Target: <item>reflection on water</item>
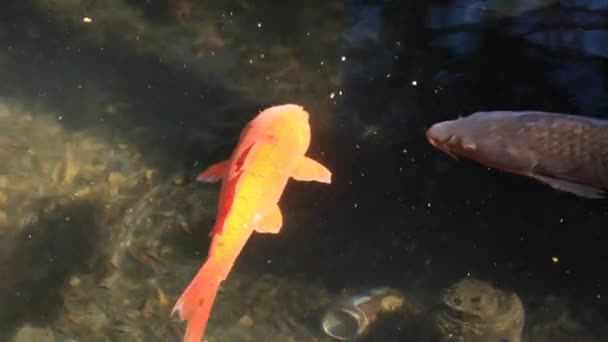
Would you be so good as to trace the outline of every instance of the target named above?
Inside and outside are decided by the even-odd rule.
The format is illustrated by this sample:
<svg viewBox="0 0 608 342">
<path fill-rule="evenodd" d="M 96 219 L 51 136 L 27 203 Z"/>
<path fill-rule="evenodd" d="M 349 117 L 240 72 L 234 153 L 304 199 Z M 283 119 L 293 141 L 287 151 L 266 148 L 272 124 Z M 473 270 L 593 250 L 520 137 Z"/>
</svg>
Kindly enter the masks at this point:
<svg viewBox="0 0 608 342">
<path fill-rule="evenodd" d="M 590 113 L 599 114 L 606 109 L 604 69 L 605 65 L 602 60 L 582 59 L 577 56 L 591 56 L 608 57 L 608 4 L 600 1 L 569 1 L 543 0 L 497 1 L 458 1 L 458 5 L 432 7 L 427 18 L 427 26 L 437 30 L 447 30 L 431 42 L 432 46 L 445 47 L 451 50 L 455 55 L 467 57 L 479 53 L 480 45 L 488 31 L 476 24 L 487 20 L 494 30 L 518 40 L 524 39 L 527 44 L 521 46 L 520 54 L 542 59 L 551 66 L 545 77 L 551 79 L 567 90 L 578 108 Z"/>
<path fill-rule="evenodd" d="M 304 4 L 239 1 L 28 1 L 6 4 L 0 14 L 0 150 L 0 269 L 7 280 L 0 283 L 0 341 L 179 341 L 185 324 L 168 316 L 171 307 L 205 257 L 217 202 L 217 186 L 193 183 L 195 173 L 229 153 L 244 123 L 267 106 L 291 101 L 310 110 L 313 139 L 310 154 L 334 172 L 333 186 L 290 183 L 281 203 L 286 225 L 278 237 L 254 236 L 221 291 L 207 328 L 207 341 L 330 341 L 319 325 L 324 309 L 338 298 L 381 285 L 403 290 L 405 308 L 377 319 L 363 337 L 364 341 L 428 340 L 454 312 L 446 311 L 446 295 L 462 278 L 483 279 L 479 288 L 516 295 L 523 305 L 525 316 L 518 305 L 512 340 L 519 336 L 520 317 L 524 316 L 523 341 L 601 341 L 607 333 L 605 226 L 608 218 L 603 204 L 574 198 L 529 181 L 453 160 L 427 146 L 423 133 L 432 123 L 481 110 L 541 110 L 595 116 L 607 116 L 608 7 L 604 1 L 554 0 L 483 1 L 467 0 L 413 2 L 391 1 L 315 1 Z M 477 296 L 477 286 L 465 294 L 457 320 L 449 320 L 449 330 L 468 337 L 463 320 L 477 326 L 500 326 L 500 296 Z"/>
</svg>

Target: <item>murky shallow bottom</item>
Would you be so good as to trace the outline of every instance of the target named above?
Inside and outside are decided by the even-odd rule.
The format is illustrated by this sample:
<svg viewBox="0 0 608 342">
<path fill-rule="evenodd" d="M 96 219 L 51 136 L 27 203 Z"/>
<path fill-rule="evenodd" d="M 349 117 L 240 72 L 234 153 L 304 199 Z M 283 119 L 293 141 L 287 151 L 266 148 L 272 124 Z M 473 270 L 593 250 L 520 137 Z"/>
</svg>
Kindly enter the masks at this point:
<svg viewBox="0 0 608 342">
<path fill-rule="evenodd" d="M 29 113 L 16 105 L 2 104 L 0 108 L 3 163 L 0 178 L 0 264 L 9 281 L 1 284 L 0 299 L 3 339 L 17 342 L 42 341 L 178 341 L 183 334 L 184 324 L 169 314 L 174 302 L 204 259 L 207 229 L 213 223 L 218 189 L 190 182 L 190 175 L 163 174 L 145 162 L 129 145 L 98 135 L 65 131 L 58 120 L 49 115 Z M 270 339 L 284 341 L 331 341 L 321 333 L 320 319 L 323 312 L 342 293 L 331 293 L 321 279 L 300 276 L 280 277 L 248 271 L 238 266 L 223 286 L 211 316 L 206 341 L 258 341 Z M 600 341 L 598 332 L 588 331 L 585 325 L 598 314 L 558 298 L 524 298 L 525 314 L 524 341 Z M 420 288 L 405 290 L 405 309 L 379 319 L 377 325 L 361 340 L 400 340 L 404 338 L 433 341 L 432 332 L 442 320 L 436 304 L 447 298 Z M 420 274 L 415 283 L 424 284 L 425 274 Z M 453 331 L 465 333 L 467 329 L 455 328 L 451 320 Z M 482 303 L 495 303 L 490 299 Z"/>
<path fill-rule="evenodd" d="M 236 101 L 258 104 L 295 97 L 308 100 L 321 108 L 332 105 L 349 94 L 336 71 L 346 58 L 338 48 L 345 24 L 328 13 L 344 12 L 342 1 L 327 2 L 327 7 L 299 14 L 295 32 L 307 38 L 296 44 L 287 44 L 270 29 L 274 17 L 244 3 L 238 17 L 223 9 L 188 8 L 189 1 L 174 1 L 178 24 L 152 29 L 143 14 L 117 0 L 105 3 L 60 1 L 52 14 L 62 18 L 50 24 L 61 28 L 66 18 L 79 32 L 68 38 L 63 36 L 39 58 L 38 39 L 45 36 L 45 30 L 29 25 L 26 35 L 30 41 L 0 54 L 0 63 L 12 64 L 25 56 L 36 62 L 32 74 L 49 78 L 48 84 L 34 84 L 45 97 L 68 98 L 72 111 L 49 113 L 7 102 L 0 103 L 0 269 L 8 281 L 0 283 L 0 340 L 25 342 L 30 341 L 179 341 L 186 326 L 169 314 L 174 301 L 203 262 L 209 240 L 207 235 L 215 215 L 217 187 L 192 184 L 190 175 L 161 169 L 153 160 L 158 137 L 168 130 L 142 126 L 117 134 L 110 129 L 67 130 L 73 120 L 94 121 L 100 118 L 140 117 L 147 124 L 158 116 L 172 114 L 168 121 L 180 121 L 178 112 L 189 110 L 206 125 L 212 122 L 216 127 L 204 127 L 202 132 L 181 122 L 186 136 L 217 145 L 226 143 L 213 130 L 230 126 L 231 134 L 238 132 L 243 118 L 253 113 L 209 110 L 209 101 L 225 106 Z M 206 341 L 329 341 L 320 331 L 321 312 L 344 294 L 330 291 L 323 274 L 280 276 L 263 271 L 263 267 L 242 258 L 223 287 L 211 315 Z M 607 325 L 596 311 L 563 298 L 530 296 L 519 292 L 525 311 L 524 341 L 602 341 Z M 362 341 L 437 341 L 431 337 L 443 296 L 428 289 L 433 287 L 426 271 L 411 277 L 412 288 L 403 288 L 405 295 L 404 310 L 379 319 Z M 184 84 L 187 78 L 160 83 L 165 74 L 131 80 L 131 75 L 112 80 L 120 71 L 79 73 L 96 63 L 129 60 L 130 53 L 111 55 L 109 46 L 117 36 L 144 59 L 162 60 L 154 67 L 162 71 L 169 63 L 186 76 L 216 81 L 230 90 L 225 100 L 214 99 L 214 94 Z M 361 123 L 362 133 L 382 140 L 382 128 Z M 58 86 L 75 89 L 55 92 L 55 80 L 71 72 L 75 75 Z M 332 110 L 315 110 L 317 126 L 327 125 L 331 119 L 321 115 Z M 155 99 L 155 94 L 167 92 L 168 103 Z M 361 63 L 358 75 L 365 78 L 368 65 Z M 364 114 L 354 111 L 344 119 L 352 121 Z M 153 114 L 146 111 L 159 104 L 167 105 Z M 82 23 L 83 15 L 91 15 L 92 23 Z M 80 58 L 80 46 L 91 54 Z M 136 98 L 130 105 L 115 101 Z M 191 169 L 193 174 L 205 165 L 197 165 Z M 360 285 L 350 284 L 354 293 Z M 378 39 L 372 32 L 366 39 Z M 442 272 L 429 266 L 428 272 Z M 232 90 L 243 96 L 235 99 Z M 197 11 L 204 14 L 197 22 Z M 42 12 L 49 11 L 45 1 Z M 29 65 L 18 73 L 30 70 Z"/>
</svg>

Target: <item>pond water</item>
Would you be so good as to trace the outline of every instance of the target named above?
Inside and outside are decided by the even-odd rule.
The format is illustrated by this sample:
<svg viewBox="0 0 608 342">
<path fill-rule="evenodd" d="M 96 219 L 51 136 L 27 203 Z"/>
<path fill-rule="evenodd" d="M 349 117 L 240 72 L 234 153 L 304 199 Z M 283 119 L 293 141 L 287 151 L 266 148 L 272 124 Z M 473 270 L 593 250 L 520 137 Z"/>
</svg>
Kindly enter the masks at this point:
<svg viewBox="0 0 608 342">
<path fill-rule="evenodd" d="M 205 333 L 205 341 L 333 341 L 321 328 L 322 314 L 340 300 L 382 285 L 395 289 L 403 297 L 398 309 L 382 308 L 358 341 L 603 341 L 608 334 L 607 208 L 604 200 L 590 200 L 557 191 L 528 178 L 500 172 L 463 159 L 455 160 L 428 144 L 424 132 L 434 123 L 488 110 L 537 110 L 608 119 L 608 4 L 594 0 L 310 1 L 305 2 L 154 0 L 29 0 L 4 4 L 0 16 L 0 272 L 0 341 L 181 341 L 186 323 L 169 314 L 175 302 L 205 260 L 216 213 L 220 185 L 195 182 L 196 175 L 211 164 L 228 158 L 244 125 L 266 107 L 296 102 L 310 113 L 312 140 L 308 155 L 332 170 L 332 184 L 289 181 L 279 204 L 284 216 L 281 234 L 254 234 L 242 251 L 228 279 L 222 284 Z M 467 335 L 466 321 L 481 330 L 518 322 L 511 333 Z M 461 303 L 472 295 L 473 309 Z M 450 312 L 459 318 L 446 324 Z"/>
</svg>

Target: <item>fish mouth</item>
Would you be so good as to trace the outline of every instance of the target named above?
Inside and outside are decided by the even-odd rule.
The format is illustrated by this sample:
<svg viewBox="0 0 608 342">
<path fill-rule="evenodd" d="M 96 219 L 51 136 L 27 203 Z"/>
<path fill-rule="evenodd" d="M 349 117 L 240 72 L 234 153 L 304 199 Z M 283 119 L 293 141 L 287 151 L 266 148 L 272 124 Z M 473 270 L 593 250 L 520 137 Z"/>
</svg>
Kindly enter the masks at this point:
<svg viewBox="0 0 608 342">
<path fill-rule="evenodd" d="M 431 136 L 430 136 L 427 131 L 427 139 L 431 145 L 438 149 L 442 151 L 451 157 L 456 160 L 458 160 L 458 159 L 457 155 L 453 153 L 451 149 L 449 149 L 445 143 L 445 141 L 449 141 L 453 137 L 451 136 L 447 139 L 444 141 L 437 139 L 436 139 Z"/>
</svg>

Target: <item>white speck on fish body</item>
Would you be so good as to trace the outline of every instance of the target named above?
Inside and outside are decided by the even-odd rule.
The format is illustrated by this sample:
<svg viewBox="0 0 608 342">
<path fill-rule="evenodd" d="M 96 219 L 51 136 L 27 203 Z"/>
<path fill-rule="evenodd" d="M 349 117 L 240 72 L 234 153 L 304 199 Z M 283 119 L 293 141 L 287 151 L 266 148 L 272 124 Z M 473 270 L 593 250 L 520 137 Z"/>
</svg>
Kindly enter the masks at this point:
<svg viewBox="0 0 608 342">
<path fill-rule="evenodd" d="M 253 221 L 254 223 L 258 223 L 259 222 L 261 218 L 261 214 L 257 213 L 254 216 Z"/>
</svg>

